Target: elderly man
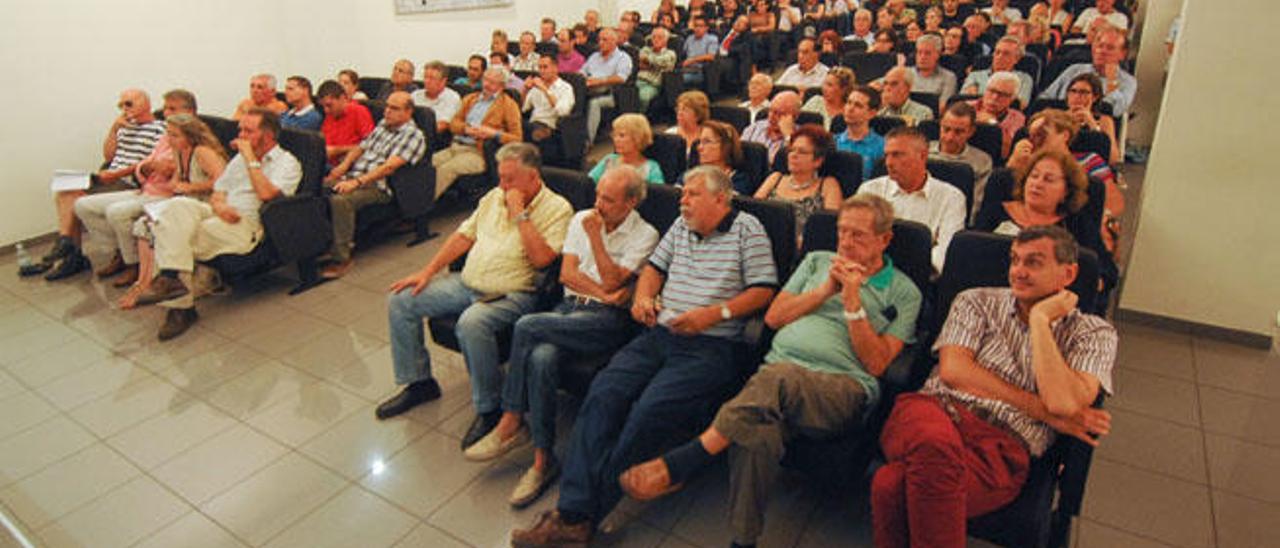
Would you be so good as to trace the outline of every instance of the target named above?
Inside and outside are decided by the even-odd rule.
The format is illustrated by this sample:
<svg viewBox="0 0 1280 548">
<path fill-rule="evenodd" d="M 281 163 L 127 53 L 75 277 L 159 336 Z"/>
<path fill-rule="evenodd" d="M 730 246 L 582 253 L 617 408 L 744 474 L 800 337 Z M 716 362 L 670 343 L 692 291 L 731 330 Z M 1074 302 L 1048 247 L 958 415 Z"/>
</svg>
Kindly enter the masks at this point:
<svg viewBox="0 0 1280 548">
<path fill-rule="evenodd" d="M 1025 114 L 1011 107 L 1020 90 L 1020 80 L 1013 72 L 998 72 L 992 75 L 981 98 L 969 102 L 976 110 L 978 123 L 994 125 L 998 125 L 1002 132 L 1002 156 L 1008 157 L 1014 135 L 1026 122 Z"/>
<path fill-rule="evenodd" d="M 961 93 L 968 95 L 980 95 L 984 93 L 992 75 L 999 72 L 1012 72 L 1018 77 L 1019 83 L 1017 99 L 1024 108 L 1030 104 L 1031 95 L 1034 85 L 1032 77 L 1024 72 L 1016 71 L 1015 67 L 1024 55 L 1024 49 L 1020 40 L 1012 36 L 1006 36 L 999 39 L 996 43 L 992 56 L 991 66 L 986 69 L 972 71 L 965 80 L 961 88 Z"/>
<path fill-rule="evenodd" d="M 884 139 L 870 127 L 869 122 L 876 114 L 881 105 L 880 93 L 870 86 L 858 85 L 848 93 L 844 107 L 843 118 L 846 124 L 846 130 L 835 136 L 836 149 L 856 153 L 861 157 L 863 164 L 862 171 L 864 180 L 870 178 L 875 165 L 884 155 Z"/>
<path fill-rule="evenodd" d="M 375 414 L 380 420 L 392 417 L 440 396 L 440 388 L 432 376 L 430 358 L 424 343 L 423 318 L 459 314 L 456 331 L 459 344 L 471 377 L 472 399 L 477 415 L 461 443 L 463 451 L 494 429 L 501 415 L 502 372 L 495 333 L 508 328 L 522 316 L 533 311 L 537 300 L 534 290 L 537 271 L 553 264 L 564 242 L 572 210 L 568 201 L 544 186 L 539 173 L 541 163 L 536 147 L 525 142 L 505 144 L 497 153 L 499 185 L 482 197 L 477 207 L 421 271 L 392 283 L 388 303 L 392 353 L 396 382 L 406 386 L 400 393 L 379 405 Z M 466 259 L 462 272 L 431 280 L 464 254 Z"/>
<path fill-rule="evenodd" d="M 385 101 L 390 97 L 392 93 L 400 91 L 407 93 L 412 93 L 418 89 L 417 84 L 413 82 L 413 78 L 415 71 L 414 63 L 406 59 L 399 59 L 394 63 L 392 72 L 388 81 L 382 85 L 376 94 L 373 98 L 374 100 Z"/>
<path fill-rule="evenodd" d="M 447 86 L 447 80 L 448 69 L 445 64 L 439 61 L 430 61 L 423 68 L 423 85 L 422 89 L 414 91 L 411 95 L 414 105 L 430 108 L 435 115 L 437 134 L 442 134 L 448 131 L 450 122 L 461 106 L 461 98 L 457 92 Z"/>
<path fill-rule="evenodd" d="M 1012 23 L 1023 19 L 1021 11 L 1009 5 L 1009 0 L 992 0 L 991 6 L 980 10 L 989 16 L 993 23 L 1006 26 Z"/>
<path fill-rule="evenodd" d="M 290 108 L 281 115 L 281 127 L 312 131 L 320 131 L 323 121 L 323 116 L 313 103 L 311 82 L 305 77 L 295 75 L 287 78 L 284 92 L 286 100 Z"/>
<path fill-rule="evenodd" d="M 939 123 L 939 140 L 930 143 L 929 159 L 936 159 L 959 162 L 969 165 L 974 171 L 974 187 L 972 204 L 967 218 L 971 220 L 975 218 L 982 202 L 987 182 L 993 167 L 992 159 L 987 153 L 968 144 L 969 139 L 975 134 L 977 125 L 976 112 L 972 105 L 958 101 L 946 110 Z"/>
<path fill-rule="evenodd" d="M 898 218 L 919 222 L 929 227 L 932 234 L 932 263 L 935 273 L 941 272 L 949 243 L 954 234 L 964 228 L 967 211 L 964 194 L 954 186 L 931 176 L 927 169 L 928 141 L 921 132 L 913 128 L 899 127 L 887 134 L 885 149 L 885 164 L 888 175 L 865 182 L 857 192 L 877 195 L 891 202 Z"/>
<path fill-rule="evenodd" d="M 910 99 L 910 94 L 914 86 L 915 73 L 912 69 L 905 67 L 894 67 L 884 76 L 882 84 L 882 104 L 879 115 L 897 117 L 903 119 L 907 126 L 913 126 L 920 121 L 933 119 L 933 112 L 930 108 Z"/>
<path fill-rule="evenodd" d="M 1064 70 L 1039 96 L 1043 98 L 1065 100 L 1067 89 L 1074 78 L 1080 74 L 1091 73 L 1098 75 L 1104 82 L 1103 101 L 1111 105 L 1113 114 L 1120 116 L 1128 113 L 1137 91 L 1137 79 L 1119 67 L 1127 55 L 1128 38 L 1124 30 L 1106 24 L 1098 32 L 1091 45 L 1092 64 L 1082 63 L 1073 65 Z"/>
<path fill-rule="evenodd" d="M 532 32 L 526 31 L 520 34 L 519 43 L 519 53 L 515 55 L 511 62 L 511 67 L 513 71 L 536 71 L 538 60 L 540 56 L 536 50 L 536 39 Z"/>
<path fill-rule="evenodd" d="M 1072 25 L 1072 31 L 1079 33 L 1085 33 L 1090 30 L 1096 20 L 1101 20 L 1114 27 L 1124 31 L 1128 31 L 1129 23 L 1128 17 L 1115 9 L 1116 0 L 1097 0 L 1094 6 L 1083 10 Z"/>
<path fill-rule="evenodd" d="M 450 122 L 450 131 L 453 136 L 452 145 L 432 155 L 432 164 L 437 169 L 435 192 L 436 198 L 445 192 L 460 176 L 481 173 L 486 169 L 483 153 L 484 142 L 492 138 L 503 144 L 521 140 L 523 136 L 520 105 L 503 91 L 505 72 L 497 67 L 484 71 L 482 89 L 463 98 L 461 107 Z"/>
<path fill-rule="evenodd" d="M 635 273 L 641 268 L 658 241 L 659 233 L 633 210 L 645 197 L 647 184 L 636 170 L 620 166 L 606 172 L 597 187 L 595 208 L 580 212 L 571 219 L 564 245 L 560 277 L 566 286 L 564 301 L 553 311 L 523 316 L 516 324 L 509 367 L 503 394 L 503 416 L 495 430 L 465 451 L 468 460 L 485 461 L 495 459 L 532 439 L 535 449 L 535 464 L 523 476 L 508 499 L 518 508 L 533 502 L 560 473 L 554 452 L 558 367 L 561 357 L 568 355 L 593 355 L 617 350 L 634 335 L 636 325 L 627 312 Z M 527 426 L 521 415 L 530 413 Z"/>
<path fill-rule="evenodd" d="M 151 153 L 166 131 L 164 123 L 156 119 L 152 112 L 149 96 L 140 89 L 127 89 L 120 94 L 117 106 L 121 112 L 109 129 L 103 144 L 103 158 L 109 165 L 92 176 L 90 186 L 85 190 L 72 190 L 60 191 L 55 194 L 55 208 L 58 224 L 58 239 L 51 251 L 43 258 L 39 268 L 28 272 L 33 275 L 49 270 L 44 277 L 50 281 L 60 280 L 82 272 L 90 267 L 89 261 L 79 249 L 83 228 L 75 213 L 75 203 L 88 194 L 112 193 L 137 189 L 135 171 L 139 164 Z"/>
<path fill-rule="evenodd" d="M 1066 230 L 1052 225 L 1025 228 L 1014 240 L 1010 255 L 1009 288 L 976 288 L 958 294 L 934 347 L 940 362 L 919 392 L 899 396 L 880 437 L 887 463 L 874 476 L 871 487 L 872 532 L 877 547 L 966 545 L 966 519 L 993 511 L 1011 502 L 1021 491 L 1032 458 L 1040 457 L 1060 432 L 1095 446 L 1110 429 L 1110 414 L 1090 407 L 1100 390 L 1110 393 L 1117 342 L 1116 330 L 1100 317 L 1084 314 L 1076 308 L 1077 296 L 1066 289 L 1078 273 L 1076 242 Z"/>
<path fill-rule="evenodd" d="M 649 43 L 638 52 L 638 67 L 636 83 L 640 104 L 640 112 L 647 113 L 650 103 L 661 92 L 663 74 L 675 69 L 677 58 L 676 52 L 668 47 L 670 32 L 665 27 L 657 27 L 651 32 Z"/>
<path fill-rule="evenodd" d="M 541 55 L 538 62 L 538 74 L 524 79 L 525 94 L 522 111 L 530 113 L 529 122 L 525 128 L 525 140 L 537 144 L 544 159 L 560 157 L 558 121 L 571 113 L 575 104 L 575 98 L 572 86 L 559 77 L 559 71 L 553 55 Z"/>
<path fill-rule="evenodd" d="M 591 54 L 581 69 L 586 81 L 590 98 L 587 106 L 588 147 L 594 142 L 600 122 L 602 109 L 616 106 L 611 87 L 625 83 L 630 76 L 633 66 L 630 56 L 618 48 L 618 35 L 615 30 L 606 28 L 600 31 L 598 40 L 599 50 Z"/>
<path fill-rule="evenodd" d="M 574 45 L 569 28 L 564 28 L 557 32 L 557 54 L 556 59 L 559 72 L 564 73 L 578 73 L 585 62 L 584 57 L 577 50 Z"/>
<path fill-rule="evenodd" d="M 940 36 L 933 34 L 926 34 L 916 40 L 916 49 L 915 53 L 916 65 L 907 69 L 913 72 L 913 83 L 910 91 L 937 94 L 939 98 L 939 107 L 946 104 L 948 100 L 955 92 L 957 88 L 957 82 L 956 75 L 951 71 L 939 65 L 942 47 L 942 40 Z"/>
<path fill-rule="evenodd" d="M 261 203 L 294 193 L 302 177 L 302 169 L 297 159 L 277 144 L 280 128 L 278 116 L 273 111 L 254 107 L 239 121 L 240 133 L 231 146 L 238 152 L 214 184 L 213 194 L 207 203 L 190 197 L 176 197 L 165 202 L 150 226 L 154 239 L 156 263 L 160 273 L 138 302 L 159 302 L 169 309 L 158 334 L 161 342 L 183 334 L 198 319 L 192 292 L 192 275 L 196 261 L 204 261 L 225 254 L 242 254 L 251 251 L 262 238 L 262 227 L 258 216 Z"/>
<path fill-rule="evenodd" d="M 991 48 L 989 44 L 984 41 L 984 37 L 991 26 L 991 22 L 988 14 L 980 13 L 974 13 L 967 17 L 963 25 L 966 36 L 964 54 L 971 59 L 987 55 L 991 53 Z"/>
<path fill-rule="evenodd" d="M 684 59 L 681 63 L 682 78 L 687 85 L 701 84 L 704 80 L 704 70 L 706 65 L 716 59 L 720 46 L 720 40 L 716 35 L 708 32 L 709 26 L 707 20 L 702 17 L 695 17 L 692 22 L 693 34 L 683 41 Z"/>
<path fill-rule="evenodd" d="M 631 310 L 632 318 L 650 328 L 624 347 L 594 379 L 582 405 L 565 463 L 557 510 L 543 513 L 530 529 L 512 531 L 513 546 L 554 546 L 588 542 L 595 526 L 623 496 L 617 478 L 626 468 L 655 456 L 661 445 L 690 425 L 704 423 L 724 396 L 736 387 L 741 372 L 732 357 L 746 317 L 765 307 L 775 292 L 777 277 L 769 239 L 759 219 L 731 207 L 732 185 L 726 173 L 713 166 L 701 166 L 685 173 L 680 216 L 666 233 L 641 273 Z"/>
<path fill-rule="evenodd" d="M 108 237 L 114 245 L 113 256 L 109 263 L 95 272 L 100 278 L 121 274 L 112 284 L 117 287 L 125 287 L 137 281 L 139 257 L 132 230 L 135 220 L 142 215 L 144 204 L 170 197 L 174 191 L 170 184 L 176 165 L 168 134 L 160 138 L 146 158 L 134 165 L 133 176 L 141 188 L 104 192 L 92 192 L 74 201 L 74 214 L 90 233 Z M 175 89 L 164 94 L 163 114 L 166 119 L 182 114 L 194 115 L 196 111 L 195 95 L 184 89 Z M 74 267 L 64 260 L 63 268 Z"/>
<path fill-rule="evenodd" d="M 232 115 L 232 120 L 238 120 L 246 114 L 252 108 L 265 108 L 277 114 L 282 114 L 288 109 L 288 105 L 275 97 L 277 81 L 274 75 L 264 73 L 251 76 L 249 90 L 249 96 L 238 103 Z"/>
<path fill-rule="evenodd" d="M 819 55 L 815 41 L 811 37 L 800 40 L 797 51 L 797 63 L 789 66 L 775 82 L 780 85 L 788 85 L 803 89 L 817 87 L 821 87 L 830 68 L 819 61 Z"/>
<path fill-rule="evenodd" d="M 325 278 L 334 279 L 345 275 L 353 265 L 352 253 L 356 216 L 358 210 L 372 205 L 389 203 L 392 199 L 385 179 L 403 166 L 415 164 L 425 155 L 428 145 L 422 132 L 413 121 L 414 105 L 409 93 L 394 91 L 387 100 L 382 121 L 359 145 L 349 150 L 341 163 L 332 169 L 325 179 L 325 184 L 331 191 L 329 198 L 333 229 L 333 236 L 330 254 L 333 263 L 321 272 Z"/>
<path fill-rule="evenodd" d="M 620 477 L 621 486 L 634 498 L 647 500 L 676 489 L 719 454 L 729 450 L 730 486 L 729 520 L 735 545 L 753 546 L 761 534 L 770 491 L 781 466 L 785 442 L 801 435 L 812 437 L 837 436 L 861 422 L 866 411 L 874 407 L 880 396 L 878 378 L 906 345 L 913 342 L 922 295 L 910 278 L 895 268 L 885 252 L 892 238 L 893 208 L 877 196 L 861 195 L 848 198 L 842 205 L 837 223 L 838 247 L 833 251 L 816 251 L 808 254 L 773 302 L 765 316 L 766 323 L 777 332 L 764 363 L 739 394 L 720 408 L 712 425 L 697 438 L 653 460 L 633 467 Z"/>
<path fill-rule="evenodd" d="M 873 27 L 873 14 L 870 9 L 860 7 L 854 13 L 852 34 L 845 38 L 851 40 L 858 40 L 863 42 L 868 49 L 875 43 L 875 30 Z"/>
<path fill-rule="evenodd" d="M 370 113 L 364 105 L 351 100 L 346 91 L 337 81 L 325 80 L 318 89 L 317 100 L 326 114 L 320 129 L 326 140 L 326 154 L 330 165 L 335 165 L 343 160 L 349 152 L 374 130 L 374 124 Z"/>
<path fill-rule="evenodd" d="M 792 91 L 783 91 L 774 96 L 771 102 L 767 119 L 754 122 L 743 131 L 742 142 L 754 142 L 766 146 L 771 166 L 778 151 L 788 143 L 796 128 L 796 119 L 800 110 L 800 96 Z"/>
</svg>

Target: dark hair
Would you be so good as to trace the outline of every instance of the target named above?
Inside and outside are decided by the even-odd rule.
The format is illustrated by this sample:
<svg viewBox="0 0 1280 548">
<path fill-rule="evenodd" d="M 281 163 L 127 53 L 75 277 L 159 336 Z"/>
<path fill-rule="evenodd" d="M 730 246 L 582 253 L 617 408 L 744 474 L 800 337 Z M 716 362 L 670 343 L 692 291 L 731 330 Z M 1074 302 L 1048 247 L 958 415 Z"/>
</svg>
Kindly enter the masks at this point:
<svg viewBox="0 0 1280 548">
<path fill-rule="evenodd" d="M 177 88 L 163 94 L 164 101 L 176 100 L 185 104 L 187 109 L 193 113 L 197 113 L 197 104 L 195 95 L 191 92 L 185 89 Z"/>
<path fill-rule="evenodd" d="M 721 142 L 722 151 L 722 155 L 726 164 L 735 169 L 740 166 L 743 158 L 742 146 L 739 134 L 735 127 L 731 124 L 716 120 L 707 120 L 701 124 L 703 128 L 712 131 Z"/>
<path fill-rule="evenodd" d="M 317 99 L 328 97 L 337 98 L 347 95 L 345 89 L 336 80 L 325 80 L 319 87 L 316 94 Z"/>
<path fill-rule="evenodd" d="M 1093 97 L 1091 108 L 1095 109 L 1104 96 L 1103 89 L 1103 84 L 1101 78 L 1092 72 L 1086 72 L 1078 75 L 1071 80 L 1066 88 L 1073 86 L 1078 82 L 1083 81 L 1090 86 Z"/>
<path fill-rule="evenodd" d="M 804 124 L 795 130 L 791 138 L 792 144 L 798 139 L 803 137 L 809 139 L 814 148 L 813 152 L 814 158 L 824 160 L 829 157 L 834 150 L 834 142 L 830 132 L 817 124 Z"/>
<path fill-rule="evenodd" d="M 856 92 L 865 95 L 868 99 L 868 106 L 874 110 L 879 110 L 881 106 L 881 96 L 880 91 L 865 84 L 859 84 L 852 87 L 849 93 Z"/>
<path fill-rule="evenodd" d="M 352 82 L 359 83 L 359 77 L 357 72 L 351 69 L 343 69 L 338 72 L 338 76 L 346 76 L 351 79 Z"/>
<path fill-rule="evenodd" d="M 957 101 L 949 106 L 945 112 L 954 116 L 966 118 L 968 119 L 971 125 L 976 124 L 976 109 L 972 105 L 965 101 Z"/>
<path fill-rule="evenodd" d="M 539 22 L 542 24 L 550 23 L 554 31 L 557 29 L 557 24 L 555 20 L 550 17 L 545 17 Z"/>
<path fill-rule="evenodd" d="M 259 129 L 270 133 L 274 139 L 278 137 L 281 131 L 279 115 L 275 112 L 269 109 L 262 107 L 254 107 L 249 109 L 246 115 L 259 117 L 260 121 L 259 125 Z"/>
<path fill-rule="evenodd" d="M 481 63 L 481 69 L 484 70 L 488 68 L 488 59 L 486 56 L 478 54 L 472 54 L 468 59 L 468 65 L 471 60 L 476 60 L 478 59 Z"/>
<path fill-rule="evenodd" d="M 286 81 L 295 83 L 293 84 L 304 87 L 308 96 L 312 95 L 312 85 L 309 79 L 299 75 L 295 75 L 287 78 Z"/>
<path fill-rule="evenodd" d="M 1077 264 L 1079 251 L 1078 245 L 1074 237 L 1066 229 L 1056 225 L 1037 225 L 1023 229 L 1014 239 L 1015 244 L 1027 243 L 1046 238 L 1051 240 L 1054 245 L 1054 256 L 1059 264 Z"/>
</svg>

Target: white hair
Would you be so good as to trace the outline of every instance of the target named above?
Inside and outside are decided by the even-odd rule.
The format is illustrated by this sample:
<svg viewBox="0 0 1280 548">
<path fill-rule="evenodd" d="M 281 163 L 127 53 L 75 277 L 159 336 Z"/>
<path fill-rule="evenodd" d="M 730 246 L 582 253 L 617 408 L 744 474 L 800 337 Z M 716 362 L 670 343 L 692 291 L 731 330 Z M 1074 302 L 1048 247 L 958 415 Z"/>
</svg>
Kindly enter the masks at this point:
<svg viewBox="0 0 1280 548">
<path fill-rule="evenodd" d="M 1021 86 L 1021 82 L 1017 75 L 1009 71 L 1000 71 L 991 75 L 988 81 L 988 87 L 1002 81 L 1008 81 L 1012 83 L 1014 90 L 1014 96 L 1019 93 Z"/>
</svg>

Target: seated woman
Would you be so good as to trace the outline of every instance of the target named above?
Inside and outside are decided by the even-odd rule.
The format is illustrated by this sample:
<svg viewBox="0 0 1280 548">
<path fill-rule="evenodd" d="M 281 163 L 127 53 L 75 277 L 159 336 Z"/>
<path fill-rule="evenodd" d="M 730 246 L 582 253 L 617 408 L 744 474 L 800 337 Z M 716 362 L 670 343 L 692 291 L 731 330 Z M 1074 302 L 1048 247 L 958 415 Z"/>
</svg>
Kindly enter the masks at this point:
<svg viewBox="0 0 1280 548">
<path fill-rule="evenodd" d="M 675 25 L 681 24 L 680 14 L 675 5 L 674 0 L 660 0 L 658 8 L 653 11 L 650 21 L 656 25 L 660 24 L 663 15 L 671 17 L 671 22 Z"/>
<path fill-rule="evenodd" d="M 353 69 L 344 69 L 338 72 L 338 81 L 345 91 L 350 99 L 363 103 L 368 102 L 369 98 L 364 92 L 359 90 L 358 86 L 359 78 L 358 74 Z"/>
<path fill-rule="evenodd" d="M 741 165 L 743 157 L 741 142 L 737 131 L 731 124 L 709 119 L 703 126 L 698 145 L 700 165 L 708 165 L 716 167 L 728 174 L 736 193 L 749 196 L 754 190 L 754 185 L 758 181 L 750 181 L 746 173 L 737 169 Z M 683 183 L 684 174 L 681 174 L 679 183 Z"/>
<path fill-rule="evenodd" d="M 1071 80 L 1068 86 L 1066 94 L 1067 111 L 1081 127 L 1102 133 L 1108 136 L 1111 144 L 1108 161 L 1112 164 L 1117 164 L 1123 161 L 1116 136 L 1116 126 L 1113 118 L 1100 112 L 1099 106 L 1104 95 L 1102 81 L 1095 73 L 1082 73 Z"/>
<path fill-rule="evenodd" d="M 166 120 L 167 136 L 172 149 L 176 167 L 169 185 L 173 195 L 187 196 L 206 199 L 211 192 L 215 181 L 220 177 L 228 161 L 227 153 L 211 129 L 193 114 L 177 114 Z M 139 304 L 139 298 L 146 293 L 155 274 L 155 260 L 152 245 L 148 213 L 144 213 L 134 225 L 134 234 L 137 238 L 139 260 L 138 279 L 116 303 L 123 309 L 129 309 Z M 140 304 L 148 304 L 155 301 L 148 301 Z"/>
<path fill-rule="evenodd" d="M 829 132 L 814 124 L 806 124 L 797 129 L 791 138 L 787 150 L 788 174 L 771 173 L 756 191 L 754 198 L 787 201 L 795 204 L 797 236 L 797 242 L 802 237 L 805 222 L 814 213 L 821 210 L 837 210 L 843 198 L 839 183 L 834 177 L 820 177 L 819 170 L 824 162 L 834 151 L 834 140 Z"/>
<path fill-rule="evenodd" d="M 802 106 L 801 110 L 807 112 L 813 112 L 821 115 L 823 119 L 823 127 L 830 130 L 832 119 L 843 116 L 845 101 L 856 82 L 855 76 L 852 70 L 846 67 L 835 67 L 828 72 L 823 81 L 821 94 L 813 96 Z"/>
<path fill-rule="evenodd" d="M 628 113 L 618 116 L 612 123 L 612 131 L 611 135 L 614 151 L 600 160 L 589 173 L 592 180 L 598 183 L 607 170 L 618 165 L 626 165 L 636 169 L 647 182 L 661 184 L 665 182 L 661 168 L 657 162 L 644 156 L 643 151 L 653 143 L 652 131 L 647 119 L 640 114 Z"/>
<path fill-rule="evenodd" d="M 749 26 L 752 33 L 759 36 L 765 36 L 777 29 L 777 18 L 774 12 L 770 8 L 768 0 L 754 0 L 751 11 L 748 15 Z"/>
<path fill-rule="evenodd" d="M 924 19 L 925 25 L 922 32 L 931 33 L 943 34 L 944 30 L 941 25 L 943 21 L 943 14 L 942 10 L 938 5 L 927 8 Z"/>
<path fill-rule="evenodd" d="M 697 90 L 685 92 L 678 96 L 676 106 L 676 124 L 667 129 L 666 133 L 680 136 L 684 140 L 685 146 L 685 166 L 691 166 L 698 165 L 697 152 L 697 142 L 700 135 L 702 126 L 710 118 L 710 101 L 706 94 Z"/>
<path fill-rule="evenodd" d="M 836 67 L 840 62 L 842 58 L 843 46 L 843 40 L 839 34 L 834 30 L 829 29 L 822 32 L 819 36 L 818 42 L 820 62 L 830 67 Z"/>
</svg>

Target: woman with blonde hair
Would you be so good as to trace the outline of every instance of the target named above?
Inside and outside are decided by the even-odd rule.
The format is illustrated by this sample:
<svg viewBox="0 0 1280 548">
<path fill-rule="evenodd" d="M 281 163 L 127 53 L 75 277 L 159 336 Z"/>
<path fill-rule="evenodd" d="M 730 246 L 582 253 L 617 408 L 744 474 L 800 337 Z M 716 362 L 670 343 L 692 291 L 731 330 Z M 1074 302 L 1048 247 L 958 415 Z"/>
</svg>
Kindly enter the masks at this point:
<svg viewBox="0 0 1280 548">
<path fill-rule="evenodd" d="M 665 182 L 661 168 L 657 162 L 644 156 L 643 151 L 653 143 L 652 131 L 647 119 L 642 114 L 628 113 L 618 116 L 612 123 L 611 139 L 615 150 L 599 161 L 588 175 L 597 183 L 609 169 L 619 165 L 625 165 L 637 170 L 647 182 L 660 184 Z"/>
<path fill-rule="evenodd" d="M 680 136 L 684 140 L 686 165 L 697 165 L 697 142 L 700 135 L 702 126 L 710 117 L 710 101 L 707 95 L 702 91 L 694 90 L 683 92 L 678 96 L 676 104 L 676 124 L 667 129 L 666 133 Z"/>
<path fill-rule="evenodd" d="M 815 112 L 823 117 L 823 127 L 829 130 L 832 120 L 843 115 L 845 99 L 856 83 L 855 73 L 847 67 L 835 67 L 830 70 L 824 78 L 821 89 L 821 94 L 811 97 L 800 110 L 807 112 Z"/>
</svg>

